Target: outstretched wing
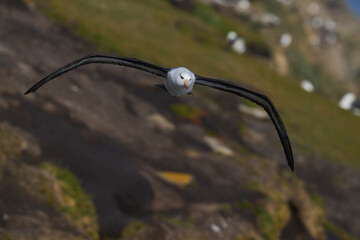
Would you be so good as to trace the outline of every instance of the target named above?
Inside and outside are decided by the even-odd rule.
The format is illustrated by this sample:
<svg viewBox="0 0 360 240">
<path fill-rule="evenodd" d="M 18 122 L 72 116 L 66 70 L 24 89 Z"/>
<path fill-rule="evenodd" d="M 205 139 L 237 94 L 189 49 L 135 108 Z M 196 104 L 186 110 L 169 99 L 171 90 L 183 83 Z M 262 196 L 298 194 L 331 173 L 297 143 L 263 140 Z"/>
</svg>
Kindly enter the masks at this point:
<svg viewBox="0 0 360 240">
<path fill-rule="evenodd" d="M 266 96 L 256 92 L 237 85 L 231 82 L 220 80 L 203 77 L 196 75 L 196 79 L 195 83 L 201 85 L 207 86 L 224 91 L 232 93 L 245 98 L 259 105 L 264 108 L 264 109 L 269 115 L 276 129 L 281 141 L 287 160 L 289 166 L 294 172 L 294 163 L 292 150 L 290 142 L 287 134 L 286 129 L 280 116 L 277 110 L 269 98 Z"/>
<path fill-rule="evenodd" d="M 93 54 L 95 55 L 90 55 L 77 60 L 64 66 L 42 79 L 33 86 L 27 91 L 24 93 L 27 94 L 33 92 L 49 81 L 59 76 L 76 68 L 84 65 L 96 63 L 105 64 L 111 64 L 130 67 L 149 72 L 156 75 L 166 78 L 167 72 L 171 69 L 161 67 L 150 63 L 146 62 L 133 58 L 121 57 L 107 55 L 103 55 Z"/>
</svg>

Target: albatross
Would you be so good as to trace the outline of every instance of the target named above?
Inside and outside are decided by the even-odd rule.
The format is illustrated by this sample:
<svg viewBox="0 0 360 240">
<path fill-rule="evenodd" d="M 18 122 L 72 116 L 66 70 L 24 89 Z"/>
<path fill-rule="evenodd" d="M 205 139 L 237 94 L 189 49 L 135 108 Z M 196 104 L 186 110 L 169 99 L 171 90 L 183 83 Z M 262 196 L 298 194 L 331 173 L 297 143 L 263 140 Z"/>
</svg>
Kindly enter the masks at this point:
<svg viewBox="0 0 360 240">
<path fill-rule="evenodd" d="M 294 163 L 292 150 L 289 138 L 284 124 L 277 110 L 269 97 L 257 92 L 243 87 L 228 81 L 210 78 L 197 75 L 184 67 L 172 68 L 166 68 L 133 58 L 106 55 L 94 54 L 82 58 L 68 64 L 53 72 L 42 79 L 25 92 L 25 95 L 35 91 L 43 85 L 53 79 L 63 74 L 81 66 L 89 64 L 110 64 L 124 66 L 134 68 L 154 74 L 166 79 L 163 84 L 156 84 L 156 86 L 166 90 L 170 95 L 178 97 L 187 94 L 191 94 L 194 84 L 196 84 L 210 87 L 237 95 L 251 101 L 260 106 L 268 113 L 273 123 L 280 138 L 287 161 L 288 164 L 291 170 L 294 171 Z"/>
</svg>

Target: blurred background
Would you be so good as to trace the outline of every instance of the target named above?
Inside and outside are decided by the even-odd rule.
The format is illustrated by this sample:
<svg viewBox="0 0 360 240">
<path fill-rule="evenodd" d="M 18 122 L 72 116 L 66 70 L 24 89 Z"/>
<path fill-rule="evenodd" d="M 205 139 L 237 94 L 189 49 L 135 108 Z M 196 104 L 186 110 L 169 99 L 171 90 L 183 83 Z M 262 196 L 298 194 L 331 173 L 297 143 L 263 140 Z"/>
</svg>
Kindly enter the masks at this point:
<svg viewBox="0 0 360 240">
<path fill-rule="evenodd" d="M 360 104 L 357 99 L 360 93 L 360 34 L 359 0 L 218 0 L 0 0 L 0 240 L 45 239 L 162 239 L 311 240 L 347 240 L 360 239 Z M 62 76 L 32 94 L 24 96 L 24 92 L 38 80 L 60 67 L 78 58 L 96 52 L 136 58 L 166 67 L 186 67 L 199 75 L 228 80 L 268 95 L 279 110 L 287 129 L 294 150 L 295 174 L 289 170 L 278 136 L 267 114 L 260 108 L 239 97 L 201 86 L 195 86 L 193 94 L 175 98 L 153 85 L 164 80 L 142 71 L 117 66 L 89 65 Z"/>
</svg>

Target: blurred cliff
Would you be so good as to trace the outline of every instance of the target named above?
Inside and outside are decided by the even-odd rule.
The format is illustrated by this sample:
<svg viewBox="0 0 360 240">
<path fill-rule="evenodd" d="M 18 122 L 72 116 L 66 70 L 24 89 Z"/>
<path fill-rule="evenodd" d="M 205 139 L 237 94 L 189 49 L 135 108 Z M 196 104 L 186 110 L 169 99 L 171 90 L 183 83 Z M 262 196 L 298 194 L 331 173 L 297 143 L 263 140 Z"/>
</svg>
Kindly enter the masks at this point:
<svg viewBox="0 0 360 240">
<path fill-rule="evenodd" d="M 0 8 L 0 239 L 330 239 L 360 239 L 360 177 L 359 118 L 351 112 L 338 108 L 338 102 L 343 94 L 351 91 L 356 97 L 359 87 L 359 24 L 349 11 L 344 1 L 240 0 L 189 1 L 171 0 L 118 1 L 112 0 L 49 0 L 1 0 Z M 162 79 L 136 70 L 112 66 L 88 66 L 72 72 L 45 86 L 34 94 L 23 96 L 25 90 L 48 73 L 73 60 L 93 52 L 101 52 L 134 57 L 169 67 L 184 66 L 201 75 L 230 80 L 269 95 L 281 113 L 293 144 L 296 164 L 296 174 L 289 172 L 275 129 L 262 110 L 242 99 L 210 89 L 196 87 L 194 95 L 174 98 L 153 86 Z"/>
</svg>

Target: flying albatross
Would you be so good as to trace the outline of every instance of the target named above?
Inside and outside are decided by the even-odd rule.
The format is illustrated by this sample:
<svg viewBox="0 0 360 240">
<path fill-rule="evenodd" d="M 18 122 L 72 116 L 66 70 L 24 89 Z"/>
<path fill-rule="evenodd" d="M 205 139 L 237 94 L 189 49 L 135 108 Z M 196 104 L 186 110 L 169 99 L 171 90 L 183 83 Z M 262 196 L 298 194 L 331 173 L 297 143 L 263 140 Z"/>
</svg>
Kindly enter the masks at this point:
<svg viewBox="0 0 360 240">
<path fill-rule="evenodd" d="M 94 54 L 82 58 L 64 66 L 42 79 L 24 93 L 27 94 L 33 92 L 49 81 L 67 72 L 84 65 L 96 63 L 105 64 L 111 64 L 135 68 L 141 70 L 163 77 L 165 80 L 164 84 L 155 85 L 169 92 L 172 96 L 176 96 L 178 97 L 185 94 L 190 94 L 195 84 L 203 85 L 227 92 L 229 92 L 245 98 L 261 106 L 269 115 L 276 129 L 281 141 L 288 164 L 292 171 L 294 171 L 294 163 L 291 145 L 283 122 L 277 110 L 270 99 L 264 95 L 237 85 L 231 82 L 199 76 L 193 73 L 185 67 L 173 68 L 165 68 L 143 61 L 133 58 L 104 55 Z"/>
</svg>

